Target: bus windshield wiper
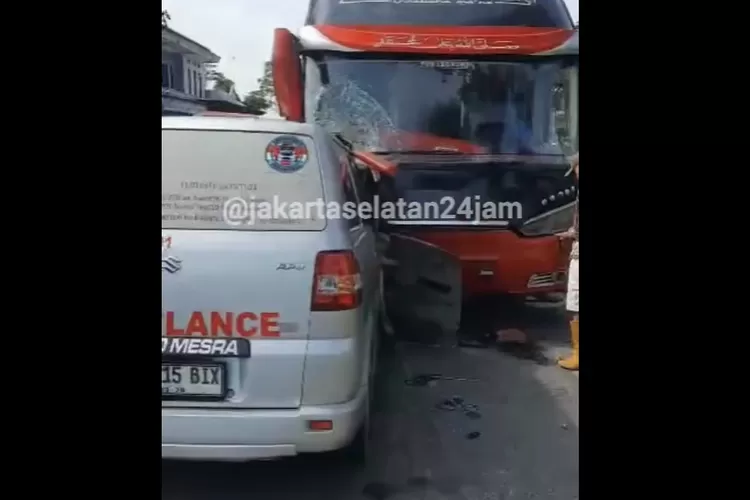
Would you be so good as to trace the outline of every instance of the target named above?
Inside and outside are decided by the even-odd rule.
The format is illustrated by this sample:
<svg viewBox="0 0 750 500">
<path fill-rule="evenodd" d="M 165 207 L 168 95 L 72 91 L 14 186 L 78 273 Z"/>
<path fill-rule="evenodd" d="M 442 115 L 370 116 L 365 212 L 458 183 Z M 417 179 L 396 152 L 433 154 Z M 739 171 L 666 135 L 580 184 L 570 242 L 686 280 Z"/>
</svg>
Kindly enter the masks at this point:
<svg viewBox="0 0 750 500">
<path fill-rule="evenodd" d="M 435 150 L 382 150 L 372 151 L 372 153 L 377 154 L 383 154 L 385 155 L 392 154 L 435 155 L 458 155 L 477 154 L 475 153 L 468 153 L 457 150 L 441 149 L 437 149 Z"/>
<path fill-rule="evenodd" d="M 340 133 L 333 133 L 332 136 L 335 142 L 345 149 L 350 152 L 354 149 L 354 145 L 348 140 Z"/>
</svg>

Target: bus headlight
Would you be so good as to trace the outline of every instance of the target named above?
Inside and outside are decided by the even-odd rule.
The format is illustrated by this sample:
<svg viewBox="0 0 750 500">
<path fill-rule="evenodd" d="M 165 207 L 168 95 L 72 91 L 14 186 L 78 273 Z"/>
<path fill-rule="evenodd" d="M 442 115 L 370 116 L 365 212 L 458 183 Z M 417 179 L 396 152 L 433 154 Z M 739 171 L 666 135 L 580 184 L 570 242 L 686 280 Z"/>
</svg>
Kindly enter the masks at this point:
<svg viewBox="0 0 750 500">
<path fill-rule="evenodd" d="M 539 236 L 552 235 L 564 232 L 573 225 L 575 210 L 575 202 L 573 202 L 541 215 L 529 219 L 520 229 L 521 233 L 526 236 Z"/>
</svg>

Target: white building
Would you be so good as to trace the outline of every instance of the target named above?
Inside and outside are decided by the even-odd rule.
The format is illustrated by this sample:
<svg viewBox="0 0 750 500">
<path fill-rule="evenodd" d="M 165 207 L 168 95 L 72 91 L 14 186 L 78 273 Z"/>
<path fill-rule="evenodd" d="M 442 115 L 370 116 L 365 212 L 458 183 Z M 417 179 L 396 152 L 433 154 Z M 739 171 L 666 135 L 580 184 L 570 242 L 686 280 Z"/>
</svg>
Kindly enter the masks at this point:
<svg viewBox="0 0 750 500">
<path fill-rule="evenodd" d="M 191 115 L 205 111 L 206 89 L 208 66 L 219 62 L 220 57 L 204 46 L 165 26 L 162 30 L 162 115 Z"/>
</svg>

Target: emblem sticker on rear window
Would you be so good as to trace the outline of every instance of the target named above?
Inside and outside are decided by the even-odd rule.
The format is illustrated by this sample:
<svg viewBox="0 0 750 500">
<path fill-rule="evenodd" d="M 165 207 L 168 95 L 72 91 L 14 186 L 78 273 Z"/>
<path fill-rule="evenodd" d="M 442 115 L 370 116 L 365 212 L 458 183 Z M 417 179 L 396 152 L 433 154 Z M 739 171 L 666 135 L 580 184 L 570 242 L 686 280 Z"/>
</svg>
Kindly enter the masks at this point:
<svg viewBox="0 0 750 500">
<path fill-rule="evenodd" d="M 270 142 L 266 148 L 265 156 L 267 164 L 274 170 L 281 173 L 291 173 L 299 171 L 306 163 L 309 157 L 308 150 L 305 144 L 297 137 L 285 135 L 277 137 Z"/>
</svg>

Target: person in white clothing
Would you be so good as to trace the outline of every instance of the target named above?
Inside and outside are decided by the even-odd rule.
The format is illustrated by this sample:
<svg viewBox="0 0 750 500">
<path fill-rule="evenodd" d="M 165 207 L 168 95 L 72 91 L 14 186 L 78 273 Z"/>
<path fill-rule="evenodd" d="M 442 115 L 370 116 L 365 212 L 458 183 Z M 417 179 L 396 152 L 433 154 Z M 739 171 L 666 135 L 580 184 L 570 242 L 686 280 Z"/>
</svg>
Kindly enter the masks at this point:
<svg viewBox="0 0 750 500">
<path fill-rule="evenodd" d="M 565 232 L 558 235 L 560 238 L 573 240 L 571 249 L 566 300 L 566 309 L 572 316 L 570 323 L 571 344 L 572 350 L 570 355 L 558 360 L 558 366 L 565 369 L 576 371 L 579 369 L 579 209 L 578 200 L 577 198 L 573 226 Z M 579 178 L 579 156 L 577 152 L 571 159 L 571 167 L 566 175 L 574 173 L 577 181 Z"/>
</svg>

